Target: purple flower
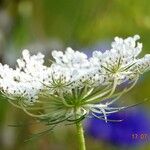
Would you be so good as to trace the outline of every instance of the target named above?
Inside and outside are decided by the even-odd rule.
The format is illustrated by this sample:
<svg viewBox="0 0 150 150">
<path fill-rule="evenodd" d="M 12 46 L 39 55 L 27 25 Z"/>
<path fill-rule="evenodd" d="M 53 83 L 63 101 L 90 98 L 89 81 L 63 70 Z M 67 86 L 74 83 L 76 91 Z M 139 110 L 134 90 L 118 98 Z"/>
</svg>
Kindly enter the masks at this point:
<svg viewBox="0 0 150 150">
<path fill-rule="evenodd" d="M 92 137 L 98 140 L 99 140 L 118 146 L 126 147 L 127 146 L 135 146 L 144 143 L 148 142 L 150 139 L 150 118 L 149 113 L 143 110 L 145 109 L 136 107 L 137 108 L 131 108 L 127 110 L 117 113 L 109 115 L 108 118 L 109 119 L 113 119 L 118 120 L 122 119 L 124 121 L 118 122 L 110 122 L 106 123 L 105 121 L 95 118 L 90 118 L 88 121 L 87 119 L 86 130 L 87 134 Z"/>
</svg>

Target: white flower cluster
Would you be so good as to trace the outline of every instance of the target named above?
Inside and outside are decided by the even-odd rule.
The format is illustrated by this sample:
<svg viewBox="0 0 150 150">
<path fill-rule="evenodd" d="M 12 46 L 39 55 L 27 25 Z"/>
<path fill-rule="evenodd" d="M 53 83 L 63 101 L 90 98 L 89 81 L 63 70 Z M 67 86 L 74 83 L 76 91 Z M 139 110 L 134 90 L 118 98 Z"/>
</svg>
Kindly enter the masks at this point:
<svg viewBox="0 0 150 150">
<path fill-rule="evenodd" d="M 115 42 L 112 42 L 112 48 L 109 50 L 107 50 L 103 53 L 99 51 L 94 51 L 92 57 L 90 58 L 85 54 L 78 51 L 75 51 L 70 48 L 66 49 L 65 53 L 58 51 L 54 50 L 52 53 L 54 60 L 50 66 L 44 66 L 44 55 L 40 53 L 36 55 L 31 56 L 28 50 L 23 50 L 22 54 L 22 58 L 17 60 L 17 66 L 14 70 L 7 65 L 0 64 L 0 89 L 3 95 L 8 96 L 9 101 L 16 106 L 23 108 L 27 113 L 32 114 L 27 111 L 29 106 L 33 106 L 38 102 L 44 104 L 41 106 L 45 109 L 44 103 L 40 96 L 45 95 L 50 99 L 45 101 L 49 109 L 45 111 L 47 113 L 38 116 L 43 116 L 49 117 L 50 114 L 56 114 L 53 116 L 59 116 L 61 113 L 67 119 L 74 120 L 75 118 L 79 118 L 92 112 L 94 116 L 98 113 L 104 115 L 100 118 L 106 119 L 107 114 L 119 111 L 122 108 L 113 108 L 109 106 L 111 104 L 122 95 L 122 93 L 126 92 L 132 88 L 135 84 L 138 79 L 140 74 L 142 74 L 150 69 L 150 54 L 145 55 L 143 58 L 137 58 L 142 49 L 142 44 L 136 41 L 140 38 L 137 34 L 133 37 L 129 37 L 125 39 L 120 38 L 115 36 Z M 125 82 L 129 82 L 131 86 L 126 88 L 122 91 L 116 92 L 117 86 Z M 110 99 L 111 97 L 111 101 L 105 103 L 105 100 Z M 53 110 L 53 112 L 49 111 L 50 110 Z M 37 116 L 39 115 L 32 115 Z"/>
<path fill-rule="evenodd" d="M 23 58 L 17 60 L 17 64 L 18 62 L 16 69 L 13 69 L 8 66 L 9 65 L 4 65 L 0 64 L 0 88 L 2 93 L 9 98 L 13 100 L 16 100 L 16 98 L 20 98 L 25 100 L 25 102 L 33 102 L 38 98 L 38 94 L 42 87 L 40 81 L 44 78 L 43 74 L 45 70 L 46 72 L 47 67 L 43 65 L 44 59 L 43 61 L 44 56 L 41 54 L 30 56 L 29 51 L 27 50 L 25 50 L 22 52 Z"/>
</svg>

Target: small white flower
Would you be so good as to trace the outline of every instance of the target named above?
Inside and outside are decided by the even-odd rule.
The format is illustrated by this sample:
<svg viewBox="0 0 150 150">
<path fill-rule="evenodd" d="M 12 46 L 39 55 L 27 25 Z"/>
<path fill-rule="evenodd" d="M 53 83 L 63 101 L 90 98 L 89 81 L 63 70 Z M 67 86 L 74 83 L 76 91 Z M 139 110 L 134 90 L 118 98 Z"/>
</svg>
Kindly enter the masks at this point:
<svg viewBox="0 0 150 150">
<path fill-rule="evenodd" d="M 56 62 L 56 64 L 66 67 L 70 67 L 70 69 L 74 68 L 78 69 L 83 68 L 81 69 L 88 68 L 89 66 L 89 62 L 86 55 L 84 53 L 77 51 L 72 50 L 70 47 L 66 49 L 65 54 L 64 54 L 60 51 L 54 51 L 53 50 L 52 55 Z"/>
</svg>

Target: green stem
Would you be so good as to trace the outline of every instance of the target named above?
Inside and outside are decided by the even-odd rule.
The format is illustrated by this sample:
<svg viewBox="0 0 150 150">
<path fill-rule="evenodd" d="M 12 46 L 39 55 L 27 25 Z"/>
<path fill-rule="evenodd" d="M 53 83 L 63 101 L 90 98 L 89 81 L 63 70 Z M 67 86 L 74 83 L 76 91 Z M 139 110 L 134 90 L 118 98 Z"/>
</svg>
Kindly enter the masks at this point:
<svg viewBox="0 0 150 150">
<path fill-rule="evenodd" d="M 79 123 L 76 123 L 77 132 L 77 136 L 79 143 L 79 150 L 86 150 L 85 143 L 84 134 L 83 127 L 81 122 L 77 122 Z"/>
</svg>

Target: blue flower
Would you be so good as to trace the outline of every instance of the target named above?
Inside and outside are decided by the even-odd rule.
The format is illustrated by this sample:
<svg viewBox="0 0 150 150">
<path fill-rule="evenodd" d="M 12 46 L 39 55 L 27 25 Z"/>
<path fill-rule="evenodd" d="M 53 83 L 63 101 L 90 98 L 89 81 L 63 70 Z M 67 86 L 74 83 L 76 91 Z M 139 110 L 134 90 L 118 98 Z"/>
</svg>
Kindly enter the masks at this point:
<svg viewBox="0 0 150 150">
<path fill-rule="evenodd" d="M 118 146 L 135 146 L 144 143 L 148 142 L 150 139 L 150 118 L 148 113 L 142 108 L 141 108 L 135 107 L 137 108 L 131 108 L 125 111 L 124 111 L 109 115 L 108 118 L 109 119 L 113 119 L 118 120 L 122 119 L 124 121 L 118 122 L 113 122 L 111 121 L 107 123 L 105 121 L 95 118 L 89 118 L 91 119 L 87 120 L 86 129 L 87 134 L 92 137 L 98 140 L 99 140 Z"/>
</svg>

